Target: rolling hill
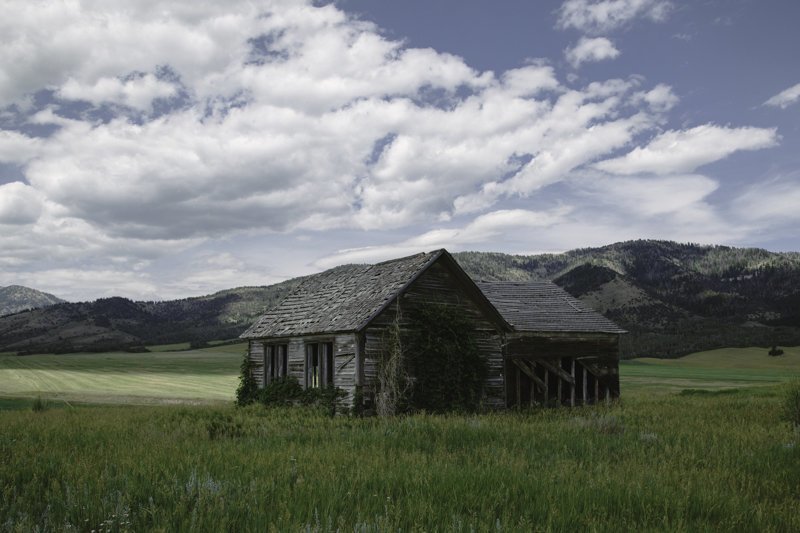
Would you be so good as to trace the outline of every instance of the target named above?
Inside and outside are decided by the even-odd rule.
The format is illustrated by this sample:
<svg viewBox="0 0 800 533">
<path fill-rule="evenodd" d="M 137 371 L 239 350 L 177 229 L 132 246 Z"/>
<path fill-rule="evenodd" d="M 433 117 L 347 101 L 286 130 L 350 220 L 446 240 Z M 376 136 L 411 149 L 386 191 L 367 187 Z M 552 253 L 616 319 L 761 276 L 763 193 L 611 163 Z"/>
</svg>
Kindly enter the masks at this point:
<svg viewBox="0 0 800 533">
<path fill-rule="evenodd" d="M 56 296 L 23 286 L 15 285 L 0 287 L 0 316 L 14 313 L 25 310 L 50 306 L 64 301 Z"/>
<path fill-rule="evenodd" d="M 505 280 L 550 279 L 629 331 L 622 341 L 622 354 L 628 357 L 640 355 L 674 357 L 695 351 L 731 346 L 800 345 L 800 253 L 773 253 L 765 250 L 683 244 L 665 241 L 630 241 L 597 248 L 585 248 L 564 253 L 527 256 L 477 252 L 455 253 L 454 257 L 475 280 Z M 302 280 L 297 278 L 271 286 L 235 288 L 202 297 L 160 302 L 135 302 L 122 298 L 107 298 L 88 303 L 66 303 L 0 317 L 0 352 L 53 352 L 98 351 L 125 348 L 134 350 L 144 345 L 231 338 L 237 336 L 263 311 L 280 300 Z"/>
</svg>

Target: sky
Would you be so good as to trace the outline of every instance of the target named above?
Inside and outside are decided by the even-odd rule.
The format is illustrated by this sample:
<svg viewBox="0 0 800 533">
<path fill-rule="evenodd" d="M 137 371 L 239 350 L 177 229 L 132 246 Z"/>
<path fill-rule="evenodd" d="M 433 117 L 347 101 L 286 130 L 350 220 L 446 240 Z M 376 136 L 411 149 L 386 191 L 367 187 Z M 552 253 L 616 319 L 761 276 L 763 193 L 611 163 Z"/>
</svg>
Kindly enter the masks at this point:
<svg viewBox="0 0 800 533">
<path fill-rule="evenodd" d="M 440 248 L 522 254 L 563 251 L 633 239 L 655 239 L 800 251 L 800 33 L 800 2 L 793 0 L 437 0 L 392 2 L 375 0 L 139 0 L 3 1 L 0 5 L 0 287 L 19 283 L 74 301 L 117 295 L 144 301 L 201 295 L 236 286 L 269 284 L 346 263 L 374 262 Z"/>
</svg>

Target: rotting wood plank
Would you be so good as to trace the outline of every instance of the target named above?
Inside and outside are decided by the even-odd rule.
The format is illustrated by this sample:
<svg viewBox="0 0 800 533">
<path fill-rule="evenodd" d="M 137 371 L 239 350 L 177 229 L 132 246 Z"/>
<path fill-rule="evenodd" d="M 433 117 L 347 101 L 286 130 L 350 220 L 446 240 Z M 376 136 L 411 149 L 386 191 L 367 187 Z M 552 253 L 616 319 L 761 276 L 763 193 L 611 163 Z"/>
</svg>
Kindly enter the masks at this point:
<svg viewBox="0 0 800 533">
<path fill-rule="evenodd" d="M 558 375 L 562 379 L 568 382 L 574 382 L 573 378 L 566 372 L 558 366 L 554 365 L 551 363 L 543 359 L 537 359 L 535 363 L 540 364 L 551 372 Z M 560 357 L 559 360 L 560 363 Z"/>
<path fill-rule="evenodd" d="M 575 406 L 575 390 L 576 386 L 575 375 L 575 371 L 576 363 L 574 357 L 571 361 L 571 372 L 572 382 L 570 386 L 570 406 L 573 407 Z"/>
<path fill-rule="evenodd" d="M 559 379 L 558 382 L 557 389 L 558 401 L 559 405 L 563 403 L 563 398 L 562 394 L 563 394 L 562 388 L 563 388 L 564 379 Z M 563 373 L 563 369 L 561 368 L 562 362 L 562 358 L 558 358 L 558 367 Z"/>
<path fill-rule="evenodd" d="M 582 365 L 583 369 L 583 373 L 582 394 L 583 405 L 587 405 L 588 389 L 588 374 L 585 366 Z"/>
<path fill-rule="evenodd" d="M 526 365 L 524 360 L 518 359 L 512 359 L 513 364 L 514 363 L 518 370 L 524 372 L 540 389 L 540 390 L 544 391 L 546 386 L 545 382 L 543 381 Z M 519 373 L 518 376 L 519 379 Z M 519 389 L 519 383 L 518 386 Z"/>
<path fill-rule="evenodd" d="M 337 367 L 336 372 L 337 373 L 341 372 L 349 363 L 355 359 L 355 355 L 350 355 L 344 362 Z"/>
</svg>

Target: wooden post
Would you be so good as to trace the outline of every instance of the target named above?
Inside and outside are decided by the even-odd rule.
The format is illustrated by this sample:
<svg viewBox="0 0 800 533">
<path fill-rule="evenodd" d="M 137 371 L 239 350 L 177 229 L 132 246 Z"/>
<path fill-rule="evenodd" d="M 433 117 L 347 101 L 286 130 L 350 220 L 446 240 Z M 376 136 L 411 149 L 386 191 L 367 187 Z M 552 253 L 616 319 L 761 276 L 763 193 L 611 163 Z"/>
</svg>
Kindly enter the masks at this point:
<svg viewBox="0 0 800 533">
<path fill-rule="evenodd" d="M 575 406 L 575 376 L 576 378 L 575 369 L 575 360 L 573 357 L 571 360 L 571 375 L 573 380 L 570 386 L 570 406 L 573 407 Z"/>
<path fill-rule="evenodd" d="M 562 386 L 563 380 L 559 378 L 557 387 L 558 401 L 559 407 L 562 403 Z M 562 366 L 562 358 L 559 357 L 558 362 L 558 367 L 561 368 Z"/>
<path fill-rule="evenodd" d="M 585 367 L 583 367 L 583 392 L 582 390 L 583 396 L 583 405 L 587 405 L 588 389 L 588 375 L 587 371 Z"/>
<path fill-rule="evenodd" d="M 272 362 L 273 360 L 272 353 L 274 349 L 274 345 L 268 345 L 264 344 L 264 370 L 263 387 L 270 383 L 271 379 L 272 371 Z"/>
<path fill-rule="evenodd" d="M 611 401 L 610 388 L 608 384 L 609 383 L 606 383 L 605 388 L 605 396 L 606 404 L 609 405 L 610 405 Z"/>
<path fill-rule="evenodd" d="M 545 369 L 544 367 L 544 400 L 543 405 L 547 406 L 549 399 L 549 372 L 546 367 Z"/>
<path fill-rule="evenodd" d="M 516 403 L 518 408 L 521 408 L 521 369 L 517 365 L 516 378 L 516 393 L 517 401 Z"/>
<path fill-rule="evenodd" d="M 363 369 L 364 359 L 365 337 L 364 333 L 357 333 L 355 336 L 355 353 L 356 357 L 355 362 L 355 382 L 356 386 L 363 386 Z"/>
<path fill-rule="evenodd" d="M 597 404 L 599 404 L 600 400 L 599 394 L 600 392 L 600 387 L 599 380 L 597 376 L 594 376 L 595 384 L 595 391 L 594 396 L 596 405 Z"/>
</svg>

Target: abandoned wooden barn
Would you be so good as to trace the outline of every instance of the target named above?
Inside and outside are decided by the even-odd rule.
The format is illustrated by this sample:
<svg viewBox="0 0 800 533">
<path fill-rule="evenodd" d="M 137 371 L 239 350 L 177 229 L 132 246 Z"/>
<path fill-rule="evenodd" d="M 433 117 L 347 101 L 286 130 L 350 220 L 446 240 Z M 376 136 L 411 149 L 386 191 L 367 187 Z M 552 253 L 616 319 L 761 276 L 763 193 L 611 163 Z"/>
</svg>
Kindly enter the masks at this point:
<svg viewBox="0 0 800 533">
<path fill-rule="evenodd" d="M 479 282 L 478 286 L 512 326 L 513 331 L 505 335 L 504 347 L 506 406 L 591 404 L 618 398 L 620 393 L 618 372 L 619 350 L 619 336 L 626 331 L 587 306 L 550 281 L 529 281 L 525 282 Z"/>
<path fill-rule="evenodd" d="M 572 405 L 614 398 L 620 394 L 617 373 L 619 328 L 605 318 L 589 310 L 558 287 L 549 283 L 510 284 L 502 282 L 476 284 L 445 249 L 370 265 L 347 265 L 308 277 L 296 290 L 255 322 L 241 337 L 249 340 L 250 371 L 260 387 L 287 376 L 295 377 L 304 388 L 337 387 L 345 391 L 351 405 L 359 388 L 368 403 L 376 391 L 379 362 L 387 349 L 387 329 L 399 321 L 401 327 L 410 327 L 407 319 L 417 309 L 436 302 L 459 310 L 472 324 L 479 352 L 488 370 L 483 385 L 483 406 L 493 408 L 559 403 Z"/>
<path fill-rule="evenodd" d="M 480 351 L 487 364 L 488 372 L 484 385 L 485 406 L 502 407 L 505 403 L 501 336 L 511 328 L 477 286 L 445 249 L 371 265 L 346 265 L 309 277 L 292 293 L 255 323 L 241 336 L 249 340 L 249 354 L 253 376 L 262 387 L 279 377 L 293 376 L 305 387 L 339 387 L 346 392 L 351 403 L 359 386 L 367 402 L 375 392 L 378 361 L 386 349 L 387 328 L 393 325 L 402 307 L 401 320 L 413 315 L 414 308 L 435 302 L 459 308 L 472 321 Z"/>
</svg>

